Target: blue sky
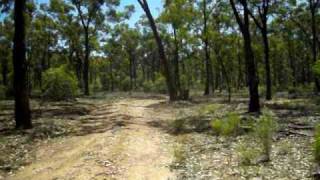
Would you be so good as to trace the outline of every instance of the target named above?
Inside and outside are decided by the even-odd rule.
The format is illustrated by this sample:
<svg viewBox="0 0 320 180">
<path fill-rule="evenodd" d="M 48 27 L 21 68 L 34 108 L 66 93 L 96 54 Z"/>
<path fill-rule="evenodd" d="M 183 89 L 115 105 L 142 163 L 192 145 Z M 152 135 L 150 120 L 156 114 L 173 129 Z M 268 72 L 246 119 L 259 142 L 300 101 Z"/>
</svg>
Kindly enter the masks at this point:
<svg viewBox="0 0 320 180">
<path fill-rule="evenodd" d="M 137 22 L 142 14 L 144 14 L 144 13 L 139 4 L 137 1 L 138 0 L 120 0 L 121 2 L 120 9 L 127 5 L 134 5 L 135 7 L 135 12 L 129 21 L 129 24 L 132 26 Z M 148 3 L 150 7 L 150 9 L 152 13 L 155 17 L 157 17 L 162 9 L 162 0 L 148 0 Z M 47 3 L 50 1 L 48 0 L 36 0 L 37 3 Z"/>
</svg>

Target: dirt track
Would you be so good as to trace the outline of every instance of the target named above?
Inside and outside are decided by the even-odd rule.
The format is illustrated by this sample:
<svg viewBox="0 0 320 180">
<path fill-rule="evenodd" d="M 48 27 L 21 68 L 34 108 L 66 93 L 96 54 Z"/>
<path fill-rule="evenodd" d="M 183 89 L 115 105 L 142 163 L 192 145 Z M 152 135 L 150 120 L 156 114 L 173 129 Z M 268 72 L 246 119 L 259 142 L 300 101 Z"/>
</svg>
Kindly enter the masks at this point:
<svg viewBox="0 0 320 180">
<path fill-rule="evenodd" d="M 175 174 L 171 172 L 169 166 L 173 159 L 172 149 L 169 145 L 172 137 L 160 129 L 151 125 L 158 120 L 171 119 L 174 113 L 167 109 L 165 113 L 159 111 L 155 106 L 163 101 L 158 99 L 143 99 L 125 98 L 110 104 L 105 104 L 100 106 L 87 117 L 83 121 L 87 123 L 87 127 L 93 129 L 96 127 L 106 125 L 113 123 L 115 124 L 112 128 L 103 132 L 95 133 L 88 133 L 81 136 L 67 137 L 56 140 L 52 143 L 40 146 L 36 151 L 36 161 L 17 172 L 14 176 L 9 177 L 9 179 L 20 180 L 30 179 L 34 180 L 69 179 L 140 179 L 150 179 L 154 180 L 161 179 L 175 179 Z"/>
</svg>

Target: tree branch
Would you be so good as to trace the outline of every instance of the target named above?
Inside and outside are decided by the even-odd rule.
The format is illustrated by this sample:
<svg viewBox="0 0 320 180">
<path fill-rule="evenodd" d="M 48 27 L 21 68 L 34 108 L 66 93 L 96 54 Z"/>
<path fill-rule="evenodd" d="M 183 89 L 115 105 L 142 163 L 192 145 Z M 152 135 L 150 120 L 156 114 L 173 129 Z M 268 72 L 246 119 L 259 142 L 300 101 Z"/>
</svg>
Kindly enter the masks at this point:
<svg viewBox="0 0 320 180">
<path fill-rule="evenodd" d="M 84 28 L 87 29 L 89 28 L 87 27 L 85 22 L 84 19 L 83 14 L 81 8 L 81 3 L 78 1 L 74 1 L 76 7 L 79 15 L 80 17 L 81 22 Z"/>
<path fill-rule="evenodd" d="M 258 28 L 261 30 L 263 29 L 262 23 L 260 23 L 258 19 L 254 16 L 250 10 L 248 10 L 248 13 L 250 16 L 254 21 Z M 259 13 L 260 15 L 260 12 Z"/>
<path fill-rule="evenodd" d="M 234 0 L 229 0 L 235 16 L 236 17 L 236 21 L 237 21 L 241 30 L 242 32 L 244 28 L 243 22 L 240 16 L 238 10 L 237 12 L 236 6 Z"/>
</svg>

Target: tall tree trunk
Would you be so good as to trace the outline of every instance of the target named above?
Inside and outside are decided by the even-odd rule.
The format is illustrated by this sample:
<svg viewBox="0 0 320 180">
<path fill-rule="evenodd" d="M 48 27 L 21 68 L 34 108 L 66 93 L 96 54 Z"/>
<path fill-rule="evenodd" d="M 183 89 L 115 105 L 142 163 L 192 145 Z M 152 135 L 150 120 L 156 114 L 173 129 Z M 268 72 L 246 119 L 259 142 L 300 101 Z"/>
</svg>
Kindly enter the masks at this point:
<svg viewBox="0 0 320 180">
<path fill-rule="evenodd" d="M 258 79 L 257 77 L 255 63 L 253 51 L 251 45 L 251 39 L 249 29 L 248 27 L 248 31 L 245 32 L 243 36 L 244 36 L 245 42 L 245 55 L 247 62 L 248 68 L 247 66 L 248 76 L 249 89 L 250 97 L 249 108 L 249 112 L 259 112 L 260 110 L 259 98 L 258 87 Z"/>
<path fill-rule="evenodd" d="M 180 78 L 179 61 L 179 42 L 178 42 L 176 29 L 173 25 L 174 39 L 175 50 L 174 55 L 174 69 L 175 81 L 176 89 L 177 93 L 180 93 L 181 89 L 180 82 Z"/>
<path fill-rule="evenodd" d="M 88 96 L 89 94 L 90 96 L 89 87 L 89 63 L 90 65 L 89 60 L 90 55 L 89 38 L 89 31 L 88 33 L 89 29 L 87 28 L 85 28 L 85 55 L 83 67 L 83 74 L 84 90 L 84 94 Z"/>
<path fill-rule="evenodd" d="M 29 95 L 27 85 L 27 67 L 26 54 L 26 50 L 25 39 L 26 41 L 25 32 L 25 16 L 24 18 L 26 7 L 26 0 L 15 0 L 14 11 L 14 24 L 15 30 L 13 44 L 14 42 L 13 55 L 14 77 L 14 83 L 15 105 L 15 114 L 16 128 L 28 129 L 32 127 L 31 118 L 31 114 L 29 102 Z"/>
<path fill-rule="evenodd" d="M 268 36 L 267 25 L 265 21 L 264 29 L 262 31 L 263 40 L 264 46 L 264 50 L 265 66 L 266 86 L 266 100 L 271 100 L 272 98 L 272 85 L 271 78 L 270 61 L 270 52 Z"/>
<path fill-rule="evenodd" d="M 250 99 L 249 102 L 249 112 L 260 112 L 259 94 L 258 89 L 258 79 L 256 69 L 256 65 L 253 52 L 251 41 L 250 27 L 249 14 L 247 0 L 240 1 L 243 7 L 243 20 L 242 20 L 234 2 L 234 0 L 230 0 L 231 5 L 235 16 L 241 30 L 244 42 L 244 49 L 245 55 L 248 80 L 249 90 Z"/>
<path fill-rule="evenodd" d="M 296 87 L 297 86 L 297 82 L 296 69 L 295 61 L 294 57 L 292 53 L 292 44 L 290 38 L 290 34 L 288 34 L 287 41 L 288 58 L 290 67 L 291 69 L 292 83 L 293 87 Z"/>
<path fill-rule="evenodd" d="M 214 91 L 214 89 L 212 85 L 213 84 L 212 81 L 213 76 L 212 73 L 212 66 L 210 56 L 209 50 L 208 43 L 209 42 L 205 41 L 205 59 L 206 71 L 206 75 L 205 90 L 204 95 L 211 95 Z"/>
<path fill-rule="evenodd" d="M 249 108 L 249 112 L 259 112 L 260 110 L 259 96 L 258 89 L 258 80 L 254 56 L 251 44 L 251 37 L 250 32 L 248 15 L 246 11 L 245 12 L 245 21 L 246 21 L 243 35 L 245 44 L 245 59 L 246 57 L 248 68 L 247 66 L 248 77 L 249 89 L 250 97 Z"/>
<path fill-rule="evenodd" d="M 312 0 L 309 0 L 309 4 L 311 13 L 311 19 L 312 37 L 312 61 L 314 64 L 317 60 L 317 35 L 316 18 L 316 9 L 317 9 L 316 5 L 317 3 Z M 316 89 L 317 92 L 320 92 L 320 84 L 319 79 L 315 77 L 315 81 Z"/>
<path fill-rule="evenodd" d="M 165 77 L 168 90 L 170 99 L 170 101 L 174 101 L 177 100 L 177 93 L 173 78 L 172 77 L 170 71 L 169 64 L 166 57 L 165 52 L 165 51 L 162 40 L 157 29 L 157 27 L 154 20 L 149 8 L 148 4 L 146 0 L 138 0 L 138 1 L 142 8 L 145 12 L 154 35 L 158 48 L 159 56 L 161 60 L 162 65 L 163 73 Z"/>
<path fill-rule="evenodd" d="M 203 0 L 203 18 L 204 22 L 203 31 L 203 39 L 205 55 L 205 61 L 206 75 L 205 90 L 204 95 L 210 95 L 214 92 L 213 81 L 213 73 L 211 61 L 210 57 L 209 46 L 209 41 L 207 23 L 208 23 L 207 8 L 207 0 Z"/>
<path fill-rule="evenodd" d="M 222 59 L 220 52 L 219 54 L 219 49 L 216 47 L 214 47 L 214 49 L 216 56 L 221 68 L 221 70 L 223 74 L 224 78 L 226 82 L 228 94 L 228 102 L 231 102 L 231 94 L 232 92 L 230 79 L 225 66 L 223 61 L 223 57 Z"/>
<path fill-rule="evenodd" d="M 260 21 L 254 15 L 247 7 L 246 10 L 253 19 L 255 23 L 261 32 L 263 41 L 264 49 L 265 73 L 265 77 L 266 93 L 266 100 L 271 100 L 272 98 L 272 87 L 270 67 L 269 53 L 270 51 L 269 47 L 268 32 L 268 15 L 270 3 L 270 0 L 263 0 L 261 6 L 258 6 L 258 14 Z"/>
</svg>

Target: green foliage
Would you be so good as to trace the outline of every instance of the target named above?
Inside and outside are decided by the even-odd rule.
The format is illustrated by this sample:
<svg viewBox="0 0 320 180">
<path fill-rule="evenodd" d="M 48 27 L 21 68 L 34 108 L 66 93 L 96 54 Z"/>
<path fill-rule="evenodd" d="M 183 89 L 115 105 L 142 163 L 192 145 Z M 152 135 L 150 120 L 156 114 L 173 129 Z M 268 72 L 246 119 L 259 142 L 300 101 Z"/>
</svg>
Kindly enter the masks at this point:
<svg viewBox="0 0 320 180">
<path fill-rule="evenodd" d="M 253 160 L 257 158 L 259 155 L 260 154 L 259 149 L 253 147 L 249 147 L 253 145 L 246 143 L 240 143 L 237 147 L 236 149 L 238 153 L 239 157 L 240 164 L 247 166 L 253 164 Z"/>
<path fill-rule="evenodd" d="M 110 86 L 109 86 L 111 81 L 110 80 L 110 76 L 106 73 L 101 73 L 100 78 L 100 82 L 102 90 L 109 90 Z"/>
<path fill-rule="evenodd" d="M 314 137 L 315 135 L 314 139 L 315 137 L 314 146 L 314 157 L 315 161 L 319 166 L 320 162 L 320 124 L 318 124 L 315 129 L 315 133 Z"/>
<path fill-rule="evenodd" d="M 320 77 L 320 60 L 317 60 L 313 66 L 313 68 L 312 69 L 314 74 L 318 77 Z"/>
<path fill-rule="evenodd" d="M 266 110 L 260 118 L 259 118 L 254 130 L 255 134 L 255 137 L 257 137 L 259 142 L 261 143 L 261 147 L 265 156 L 269 159 L 270 157 L 272 141 L 272 137 L 277 128 L 277 125 L 275 121 L 271 112 L 267 111 Z"/>
<path fill-rule="evenodd" d="M 291 150 L 290 152 L 291 148 L 292 148 L 290 143 L 286 142 L 283 142 L 277 146 L 278 149 L 277 154 L 280 155 L 286 155 L 290 154 Z"/>
<path fill-rule="evenodd" d="M 303 85 L 305 86 L 299 85 L 301 86 L 291 87 L 293 86 L 288 87 L 288 91 L 289 95 L 293 95 L 300 96 L 306 93 L 307 92 L 313 92 L 313 88 L 315 87 L 311 86 L 307 86 Z"/>
<path fill-rule="evenodd" d="M 73 99 L 78 93 L 78 84 L 77 79 L 75 75 L 69 71 L 68 71 L 66 66 L 62 66 L 58 68 L 52 68 L 46 71 L 44 75 L 44 84 L 43 89 L 44 93 L 43 94 L 44 98 L 51 100 L 56 100 L 54 101 Z"/>
<path fill-rule="evenodd" d="M 172 127 L 174 132 L 179 133 L 177 132 L 181 132 L 184 128 L 185 123 L 186 123 L 184 119 L 177 119 L 173 121 L 172 122 L 170 125 L 170 127 Z"/>
<path fill-rule="evenodd" d="M 145 81 L 143 84 L 143 90 L 146 92 L 150 92 L 165 93 L 167 92 L 167 88 L 164 76 L 159 73 L 157 73 L 155 79 L 155 81 L 154 82 L 150 81 Z"/>
<path fill-rule="evenodd" d="M 131 85 L 130 78 L 128 77 L 123 78 L 120 82 L 121 90 L 125 91 L 129 91 L 131 89 Z"/>
<path fill-rule="evenodd" d="M 144 93 L 145 92 L 151 92 L 152 90 L 153 85 L 152 81 L 144 81 L 142 85 Z"/>
<path fill-rule="evenodd" d="M 94 83 L 90 84 L 90 87 L 91 91 L 96 92 L 97 92 L 103 89 L 103 88 L 100 78 L 96 78 L 93 82 Z"/>
<path fill-rule="evenodd" d="M 2 85 L 0 85 L 0 100 L 2 100 L 6 98 L 6 87 Z"/>
<path fill-rule="evenodd" d="M 215 133 L 219 135 L 228 136 L 235 135 L 239 133 L 240 127 L 240 118 L 238 114 L 233 113 L 229 113 L 226 118 L 220 119 L 216 119 L 211 121 L 211 126 Z"/>
<path fill-rule="evenodd" d="M 222 120 L 218 119 L 217 120 L 213 120 L 211 123 L 211 126 L 214 131 L 218 134 L 221 134 L 223 130 L 224 127 L 223 126 L 224 124 Z"/>
<path fill-rule="evenodd" d="M 176 145 L 176 147 L 174 149 L 174 153 L 175 163 L 181 165 L 179 166 L 183 165 L 187 158 L 187 155 L 185 150 L 182 145 Z"/>
<path fill-rule="evenodd" d="M 187 76 L 183 74 L 180 76 L 180 78 L 181 88 L 185 90 L 188 89 L 189 89 L 189 82 L 190 82 Z"/>
<path fill-rule="evenodd" d="M 211 105 L 207 105 L 203 107 L 201 107 L 201 109 L 199 110 L 199 114 L 203 116 L 204 115 L 213 115 L 219 107 L 217 104 L 209 104 Z"/>
<path fill-rule="evenodd" d="M 156 79 L 154 83 L 154 91 L 158 91 L 160 93 L 166 93 L 167 89 L 167 88 L 164 76 L 160 74 L 157 74 L 156 77 Z"/>
</svg>

